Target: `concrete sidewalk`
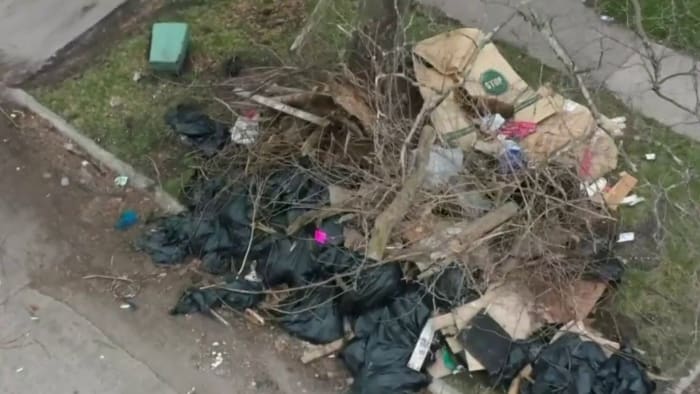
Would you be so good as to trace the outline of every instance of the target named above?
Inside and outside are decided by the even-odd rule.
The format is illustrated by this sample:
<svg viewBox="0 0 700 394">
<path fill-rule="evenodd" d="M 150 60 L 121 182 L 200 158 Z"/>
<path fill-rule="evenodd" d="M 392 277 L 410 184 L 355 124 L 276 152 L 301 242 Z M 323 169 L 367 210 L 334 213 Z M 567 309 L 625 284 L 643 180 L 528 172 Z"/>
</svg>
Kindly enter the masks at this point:
<svg viewBox="0 0 700 394">
<path fill-rule="evenodd" d="M 587 70 L 591 84 L 609 89 L 633 109 L 670 127 L 675 131 L 696 140 L 700 140 L 700 109 L 695 110 L 700 104 L 700 70 L 699 63 L 692 58 L 655 44 L 653 50 L 660 63 L 660 71 L 655 79 L 663 82 L 660 86 L 661 93 L 682 106 L 693 109 L 693 114 L 681 109 L 652 91 L 652 69 L 645 55 L 643 43 L 634 33 L 618 25 L 603 22 L 595 11 L 587 7 L 579 0 L 533 0 L 530 6 L 544 18 L 552 20 L 553 29 L 562 44 L 581 70 Z M 465 25 L 490 30 L 507 20 L 521 0 L 419 0 L 424 4 L 439 8 L 448 16 L 458 20 Z M 523 49 L 546 64 L 559 68 L 563 67 L 540 33 L 518 15 L 499 32 L 497 38 Z"/>
</svg>

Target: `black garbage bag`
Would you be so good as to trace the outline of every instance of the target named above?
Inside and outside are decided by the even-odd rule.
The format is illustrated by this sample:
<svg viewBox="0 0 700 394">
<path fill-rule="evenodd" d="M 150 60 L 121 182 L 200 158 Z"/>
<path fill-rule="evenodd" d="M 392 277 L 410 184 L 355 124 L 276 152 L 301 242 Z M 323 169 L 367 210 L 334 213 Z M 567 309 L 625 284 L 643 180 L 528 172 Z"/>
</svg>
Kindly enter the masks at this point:
<svg viewBox="0 0 700 394">
<path fill-rule="evenodd" d="M 451 264 L 429 279 L 428 286 L 433 288 L 434 297 L 437 305 L 444 309 L 451 309 L 455 307 L 460 306 L 479 298 L 479 294 L 474 288 L 472 281 L 472 275 L 465 266 L 457 264 Z"/>
<path fill-rule="evenodd" d="M 226 305 L 240 311 L 254 307 L 264 299 L 262 283 L 241 279 L 235 279 L 226 282 L 224 285 L 216 287 L 203 289 L 197 288 L 193 288 L 186 291 L 172 310 L 171 314 L 177 315 L 198 312 L 208 312 L 212 309 Z"/>
<path fill-rule="evenodd" d="M 430 315 L 430 310 L 426 305 L 422 294 L 414 289 L 394 299 L 389 305 L 368 312 L 356 318 L 354 330 L 357 337 L 341 352 L 343 359 L 354 377 L 354 382 L 350 392 L 357 394 L 375 394 L 416 392 L 429 384 L 430 380 L 428 376 L 410 369 L 407 364 L 422 329 Z"/>
<path fill-rule="evenodd" d="M 506 364 L 510 352 L 512 348 L 513 342 L 511 337 L 485 310 L 481 310 L 474 318 L 470 320 L 465 328 L 459 333 L 458 338 L 467 351 L 483 365 L 490 375 L 497 375 Z"/>
<path fill-rule="evenodd" d="M 299 287 L 310 283 L 320 275 L 320 269 L 316 263 L 314 256 L 315 245 L 310 233 L 303 233 L 298 237 L 276 237 L 269 241 L 266 253 L 268 253 L 259 260 L 257 267 L 257 272 L 267 287 L 274 287 L 282 284 L 286 284 L 291 287 Z"/>
<path fill-rule="evenodd" d="M 157 222 L 156 227 L 143 234 L 136 242 L 137 247 L 149 254 L 155 263 L 169 265 L 182 263 L 187 256 L 196 256 L 202 259 L 204 268 L 210 273 L 223 274 L 230 272 L 231 263 L 234 258 L 245 252 L 242 245 L 248 241 L 241 233 L 234 230 L 217 218 L 199 218 L 190 213 L 178 216 L 166 217 Z"/>
<path fill-rule="evenodd" d="M 337 302 L 338 288 L 325 286 L 310 289 L 297 291 L 283 302 L 280 324 L 283 328 L 292 335 L 314 344 L 325 344 L 340 339 L 344 336 L 343 317 L 338 307 Z"/>
<path fill-rule="evenodd" d="M 362 270 L 359 275 L 350 277 L 354 281 L 347 286 L 351 289 L 344 292 L 339 301 L 339 305 L 342 312 L 349 315 L 359 315 L 365 312 L 384 305 L 389 302 L 400 293 L 403 287 L 402 282 L 403 273 L 399 263 L 387 263 L 382 265 Z"/>
<path fill-rule="evenodd" d="M 175 133 L 181 136 L 189 143 L 197 147 L 205 156 L 214 156 L 230 139 L 229 126 L 214 120 L 194 106 L 190 105 L 180 104 L 168 111 L 165 115 L 165 122 Z"/>
<path fill-rule="evenodd" d="M 533 365 L 533 371 L 532 378 L 535 382 L 524 381 L 520 391 L 521 394 L 542 394 L 557 393 L 588 394 L 651 394 L 655 388 L 653 383 L 649 381 L 643 368 L 640 364 L 624 354 L 614 355 L 608 358 L 599 344 L 589 341 L 584 341 L 576 334 L 565 334 L 543 350 Z"/>
<path fill-rule="evenodd" d="M 267 245 L 260 239 L 254 239 L 248 252 L 251 233 L 250 225 L 252 212 L 251 203 L 247 194 L 233 189 L 226 191 L 222 190 L 224 183 L 213 181 L 201 186 L 200 194 L 191 200 L 191 212 L 163 218 L 156 222 L 155 227 L 144 234 L 136 242 L 137 247 L 149 254 L 157 264 L 180 264 L 188 255 L 201 258 L 205 270 L 214 274 L 225 274 L 231 272 L 237 262 L 241 261 L 247 252 L 249 262 L 258 259 Z"/>
<path fill-rule="evenodd" d="M 150 255 L 153 261 L 157 264 L 165 265 L 178 264 L 182 262 L 189 253 L 189 242 L 191 235 L 189 231 L 188 225 L 191 219 L 188 214 L 167 217 L 159 220 L 156 227 L 145 232 L 136 242 L 136 246 Z"/>
<path fill-rule="evenodd" d="M 340 247 L 331 246 L 323 249 L 316 258 L 317 266 L 321 268 L 327 277 L 337 274 L 349 274 L 342 276 L 345 290 L 340 297 L 339 306 L 343 314 L 356 316 L 386 304 L 394 297 L 401 293 L 403 286 L 402 280 L 403 274 L 399 263 L 389 263 L 378 265 L 376 261 L 367 259 L 359 254 Z"/>
<path fill-rule="evenodd" d="M 548 344 L 548 336 L 540 331 L 527 340 L 513 340 L 509 334 L 490 316 L 486 310 L 482 309 L 469 321 L 464 329 L 459 333 L 458 338 L 467 351 L 484 366 L 495 386 L 503 386 L 507 388 L 525 366 L 535 361 L 540 353 Z"/>
<path fill-rule="evenodd" d="M 533 366 L 533 373 L 534 383 L 527 382 L 523 384 L 521 392 L 531 394 L 547 394 L 555 392 L 564 392 L 574 394 L 591 394 L 594 386 L 596 373 L 607 358 L 599 345 L 589 341 L 582 341 L 578 335 L 572 334 L 565 334 L 553 343 L 543 350 Z"/>
<path fill-rule="evenodd" d="M 269 219 L 269 224 L 273 226 L 286 229 L 297 218 L 310 210 L 316 209 L 329 201 L 329 195 L 326 186 L 318 181 L 302 170 L 289 171 L 285 170 L 277 173 L 270 177 L 262 188 L 261 205 Z"/>
<path fill-rule="evenodd" d="M 621 260 L 615 256 L 609 250 L 601 250 L 592 257 L 583 276 L 587 279 L 598 280 L 615 284 L 619 284 L 622 280 L 625 270 L 624 266 Z"/>
<path fill-rule="evenodd" d="M 596 380 L 593 390 L 593 394 L 644 394 L 653 393 L 656 388 L 655 382 L 651 381 L 645 371 L 644 366 L 631 356 L 632 352 L 624 347 L 621 352 L 613 354 L 601 367 L 596 376 Z"/>
</svg>

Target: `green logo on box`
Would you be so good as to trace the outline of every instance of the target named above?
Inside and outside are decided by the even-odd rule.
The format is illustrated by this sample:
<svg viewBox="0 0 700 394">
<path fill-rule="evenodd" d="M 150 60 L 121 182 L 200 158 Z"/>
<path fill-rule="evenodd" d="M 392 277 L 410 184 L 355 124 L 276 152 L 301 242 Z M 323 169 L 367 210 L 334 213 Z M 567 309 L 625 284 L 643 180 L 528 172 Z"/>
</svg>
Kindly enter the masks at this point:
<svg viewBox="0 0 700 394">
<path fill-rule="evenodd" d="M 483 87 L 488 94 L 497 96 L 503 94 L 508 90 L 509 86 L 508 80 L 499 72 L 493 69 L 490 69 L 481 74 L 481 83 Z"/>
</svg>

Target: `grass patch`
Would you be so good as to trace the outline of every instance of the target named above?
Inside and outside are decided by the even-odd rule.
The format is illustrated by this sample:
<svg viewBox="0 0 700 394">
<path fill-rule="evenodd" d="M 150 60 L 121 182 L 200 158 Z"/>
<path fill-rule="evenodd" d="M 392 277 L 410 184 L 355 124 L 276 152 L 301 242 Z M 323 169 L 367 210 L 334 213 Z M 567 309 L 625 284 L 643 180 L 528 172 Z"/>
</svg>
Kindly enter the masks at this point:
<svg viewBox="0 0 700 394">
<path fill-rule="evenodd" d="M 221 62 L 230 54 L 245 51 L 253 58 L 330 64 L 344 57 L 343 49 L 355 20 L 355 1 L 333 1 L 332 11 L 322 21 L 304 49 L 304 59 L 292 59 L 287 50 L 313 6 L 313 1 L 291 1 L 282 8 L 273 0 L 210 0 L 203 4 L 186 6 L 169 12 L 157 19 L 190 22 L 193 36 L 190 72 L 176 80 L 150 77 L 139 83 L 132 81 L 133 72 L 146 70 L 147 27 L 109 49 L 85 72 L 56 86 L 44 87 L 34 92 L 40 99 L 110 151 L 155 176 L 154 163 L 158 166 L 162 182 L 168 191 L 177 193 L 197 163 L 166 128 L 162 116 L 170 106 L 184 100 L 213 105 L 206 81 L 220 77 Z M 695 242 L 700 231 L 697 206 L 694 198 L 700 191 L 700 185 L 693 168 L 700 168 L 700 146 L 660 125 L 631 112 L 610 94 L 600 91 L 595 98 L 606 115 L 628 115 L 628 132 L 624 142 L 625 153 L 639 166 L 640 185 L 635 192 L 647 197 L 647 202 L 637 207 L 623 209 L 621 227 L 628 231 L 637 231 L 641 239 L 634 244 L 635 254 L 648 249 L 653 264 L 631 259 L 625 281 L 609 303 L 612 315 L 628 316 L 634 323 L 639 348 L 646 350 L 649 359 L 672 374 L 680 374 L 683 361 L 693 358 L 697 301 L 699 294 L 697 272 L 700 267 Z M 534 87 L 549 82 L 565 95 L 583 102 L 573 81 L 508 45 L 498 44 L 502 51 L 517 71 Z M 408 31 L 409 40 L 418 40 L 453 27 L 453 23 L 421 9 L 411 19 Z M 657 152 L 657 162 L 645 162 L 642 155 L 650 151 Z M 653 241 L 658 232 L 662 241 L 657 248 Z M 669 151 L 674 153 L 683 163 L 675 162 Z M 627 167 L 623 159 L 621 167 Z"/>
<path fill-rule="evenodd" d="M 303 20 L 305 3 L 301 0 L 291 2 L 279 12 L 275 3 L 265 0 L 251 0 L 234 3 L 224 0 L 213 0 L 185 6 L 175 6 L 159 17 L 155 21 L 183 21 L 190 24 L 193 39 L 187 72 L 179 79 L 148 75 L 147 56 L 150 24 L 107 50 L 84 72 L 55 86 L 42 87 L 33 92 L 42 101 L 55 110 L 108 150 L 155 177 L 157 165 L 164 184 L 170 189 L 174 188 L 183 171 L 196 164 L 196 159 L 186 154 L 188 150 L 182 147 L 165 125 L 163 117 L 167 109 L 183 101 L 210 105 L 212 98 L 206 82 L 222 76 L 223 61 L 234 53 L 244 53 L 256 61 L 267 61 L 288 47 Z M 139 71 L 145 77 L 136 83 L 132 77 Z"/>
<path fill-rule="evenodd" d="M 700 2 L 696 0 L 639 0 L 642 9 L 643 25 L 648 34 L 653 38 L 675 48 L 688 51 L 695 55 L 700 55 Z M 619 21 L 633 27 L 635 22 L 633 18 L 634 12 L 632 6 L 628 0 L 601 0 L 599 4 L 602 13 L 613 16 Z"/>
</svg>

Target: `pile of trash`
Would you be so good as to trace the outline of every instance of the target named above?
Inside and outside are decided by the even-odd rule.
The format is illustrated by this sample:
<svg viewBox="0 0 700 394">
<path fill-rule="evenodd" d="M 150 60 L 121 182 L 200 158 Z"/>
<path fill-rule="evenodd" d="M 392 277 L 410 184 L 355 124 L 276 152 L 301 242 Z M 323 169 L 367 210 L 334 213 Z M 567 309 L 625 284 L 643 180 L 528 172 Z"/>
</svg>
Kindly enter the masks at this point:
<svg viewBox="0 0 700 394">
<path fill-rule="evenodd" d="M 165 116 L 172 130 L 218 164 L 214 173 L 200 173 L 186 191 L 188 211 L 157 220 L 137 244 L 160 265 L 182 264 L 196 258 L 203 270 L 220 276 L 221 281 L 189 288 L 172 309 L 172 314 L 205 313 L 220 317 L 216 309 L 231 308 L 259 321 L 274 320 L 289 334 L 318 346 L 301 358 L 305 363 L 337 352 L 353 375 L 353 393 L 418 392 L 434 379 L 462 372 L 482 372 L 511 393 L 652 393 L 655 387 L 632 345 L 605 339 L 591 327 L 589 318 L 603 294 L 623 282 L 624 266 L 613 254 L 616 242 L 615 209 L 629 202 L 636 180 L 628 174 L 608 175 L 617 168 L 618 151 L 613 137 L 624 130 L 624 119 L 596 118 L 586 106 L 564 98 L 547 87 L 531 89 L 478 29 L 462 29 L 429 38 L 413 47 L 411 72 L 416 83 L 403 85 L 403 93 L 370 85 L 346 73 L 332 77 L 317 89 L 266 95 L 268 85 L 245 91 L 255 76 L 244 75 L 219 86 L 236 98 L 229 105 L 241 114 L 233 125 L 222 124 L 192 106 L 177 106 Z M 605 176 L 619 179 L 610 188 Z"/>
</svg>

